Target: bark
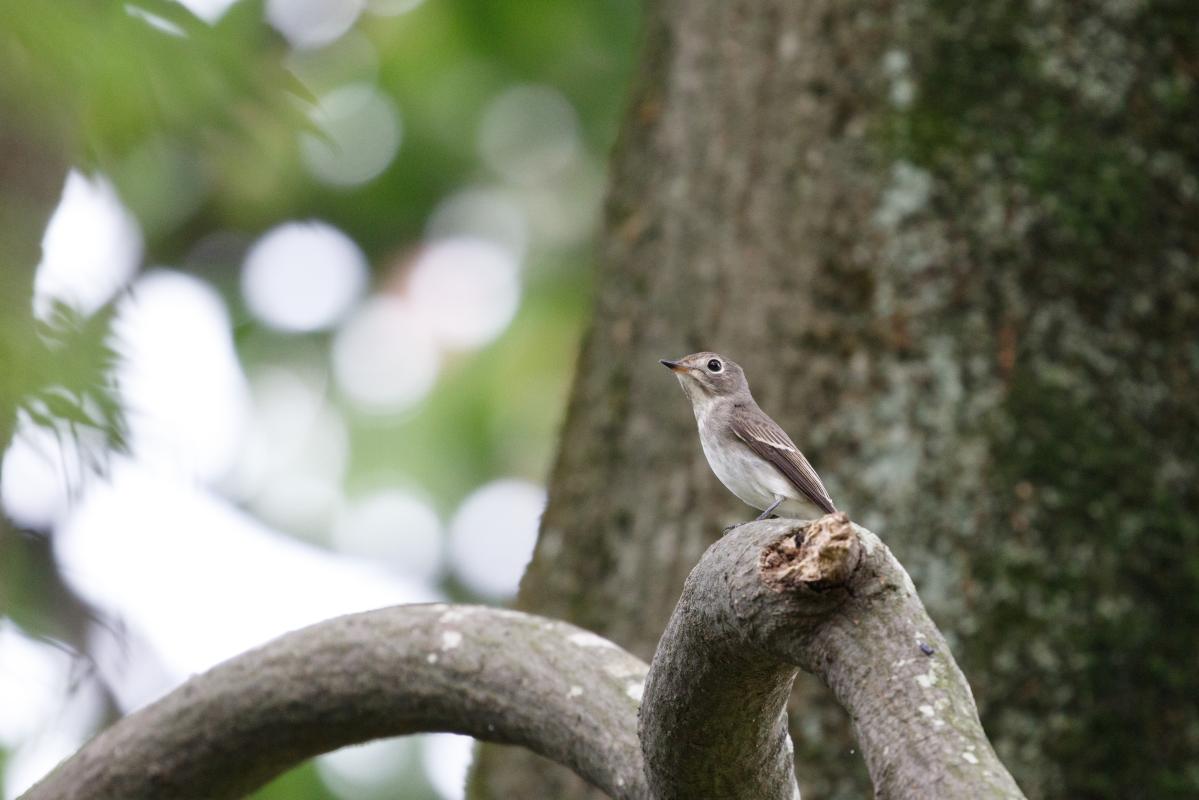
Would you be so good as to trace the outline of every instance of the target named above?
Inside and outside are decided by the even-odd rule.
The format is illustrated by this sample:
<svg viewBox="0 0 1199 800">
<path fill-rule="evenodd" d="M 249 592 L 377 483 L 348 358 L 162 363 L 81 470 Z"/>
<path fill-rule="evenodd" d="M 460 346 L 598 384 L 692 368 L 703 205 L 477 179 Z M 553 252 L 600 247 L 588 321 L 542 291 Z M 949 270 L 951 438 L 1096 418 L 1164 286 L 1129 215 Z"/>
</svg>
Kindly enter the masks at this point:
<svg viewBox="0 0 1199 800">
<path fill-rule="evenodd" d="M 879 538 L 837 513 L 811 523 L 781 520 L 744 524 L 712 546 L 689 577 L 647 676 L 639 731 L 651 789 L 658 800 L 691 798 L 789 800 L 798 796 L 785 705 L 798 666 L 827 683 L 852 719 L 878 798 L 1024 798 L 984 735 L 969 687 L 939 631 L 928 616 L 906 572 Z"/>
<path fill-rule="evenodd" d="M 514 612 L 469 606 L 428 605 L 398 607 L 338 618 L 284 636 L 192 679 L 163 699 L 107 729 L 25 794 L 21 800 L 155 800 L 168 797 L 236 798 L 313 755 L 373 738 L 443 730 L 528 747 L 574 770 L 616 799 L 643 800 L 647 797 L 636 733 L 636 712 L 646 665 L 613 644 L 573 626 Z"/>
<path fill-rule="evenodd" d="M 572 621 L 613 639 L 645 659 L 651 654 L 690 569 L 721 526 L 754 516 L 718 484 L 704 461 L 688 404 L 657 359 L 711 348 L 743 365 L 758 400 L 799 442 L 842 507 L 845 483 L 835 430 L 821 425 L 840 398 L 835 391 L 847 373 L 845 359 L 869 322 L 841 324 L 840 313 L 863 305 L 871 287 L 871 232 L 857 226 L 875 207 L 878 177 L 868 169 L 863 111 L 879 91 L 886 18 L 873 12 L 877 3 L 697 0 L 647 2 L 641 72 L 613 161 L 592 326 L 581 354 L 536 553 L 521 587 L 516 607 Z M 813 797 L 827 796 L 830 773 L 858 797 L 866 790 L 866 773 L 852 751 L 848 721 L 814 681 L 801 679 L 798 702 L 809 710 L 804 730 L 795 730 L 800 774 L 812 775 Z M 471 798 L 588 797 L 586 790 L 532 757 L 483 747 L 472 778 Z"/>
<path fill-rule="evenodd" d="M 648 672 L 645 664 L 606 639 L 570 625 L 512 611 L 446 604 L 397 607 L 334 619 L 281 637 L 194 678 L 159 702 L 112 725 L 30 790 L 21 800 L 135 800 L 165 797 L 237 798 L 310 756 L 374 738 L 428 731 L 455 731 L 489 741 L 523 745 L 567 767 L 616 800 L 794 800 L 799 797 L 785 705 L 798 668 L 812 672 L 828 685 L 851 716 L 879 797 L 903 800 L 931 797 L 1024 798 L 985 738 L 968 685 L 903 569 L 877 537 L 835 513 L 807 524 L 783 519 L 746 524 L 710 547 L 690 577 Z"/>
<path fill-rule="evenodd" d="M 519 608 L 569 619 L 648 656 L 688 572 L 718 524 L 750 515 L 709 475 L 686 403 L 655 360 L 705 348 L 722 352 L 744 365 L 758 401 L 803 447 L 839 506 L 868 528 L 886 524 L 893 544 L 975 681 L 982 715 L 999 751 L 1031 796 L 1184 797 L 1197 788 L 1189 754 L 1199 749 L 1193 701 L 1199 676 L 1191 667 L 1199 620 L 1199 574 L 1186 566 L 1199 544 L 1199 410 L 1194 331 L 1199 329 L 1199 42 L 1190 5 L 1176 0 L 1058 3 L 723 0 L 650 0 L 641 73 L 613 164 L 593 323 L 580 359 L 538 548 L 518 597 Z M 794 736 L 808 798 L 859 797 L 869 791 L 842 714 L 812 691 L 802 685 Z M 584 797 L 539 764 L 484 749 L 471 796 Z"/>
</svg>

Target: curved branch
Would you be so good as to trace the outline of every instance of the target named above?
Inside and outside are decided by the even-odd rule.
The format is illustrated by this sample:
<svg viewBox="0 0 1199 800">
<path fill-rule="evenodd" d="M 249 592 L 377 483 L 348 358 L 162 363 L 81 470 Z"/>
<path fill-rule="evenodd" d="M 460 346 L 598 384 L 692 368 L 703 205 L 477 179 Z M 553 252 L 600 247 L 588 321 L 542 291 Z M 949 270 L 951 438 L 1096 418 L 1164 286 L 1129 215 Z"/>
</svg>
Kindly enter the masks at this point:
<svg viewBox="0 0 1199 800">
<path fill-rule="evenodd" d="M 901 565 L 877 536 L 851 523 L 843 513 L 807 523 L 779 519 L 743 525 L 711 547 L 691 574 L 653 661 L 646 681 L 640 731 L 649 785 L 658 800 L 694 797 L 787 800 L 798 797 L 784 707 L 797 666 L 821 677 L 849 713 L 879 798 L 1024 798 L 984 734 L 969 687 Z"/>
<path fill-rule="evenodd" d="M 421 732 L 456 732 L 491 741 L 522 745 L 567 766 L 617 799 L 640 800 L 648 796 L 636 734 L 636 713 L 646 665 L 607 640 L 568 624 L 506 610 L 440 604 L 396 607 L 333 619 L 289 634 L 232 659 L 191 680 L 156 703 L 113 724 L 24 795 L 22 800 L 154 800 L 165 797 L 237 798 L 308 757 L 370 739 Z"/>
</svg>

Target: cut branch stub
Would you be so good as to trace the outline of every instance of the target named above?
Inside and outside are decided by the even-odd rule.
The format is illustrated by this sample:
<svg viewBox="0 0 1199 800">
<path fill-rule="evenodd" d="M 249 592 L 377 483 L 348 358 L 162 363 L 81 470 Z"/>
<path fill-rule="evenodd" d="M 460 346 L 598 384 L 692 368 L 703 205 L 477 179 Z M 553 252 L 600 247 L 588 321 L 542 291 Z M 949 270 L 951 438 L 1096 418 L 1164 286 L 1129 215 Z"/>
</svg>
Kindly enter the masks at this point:
<svg viewBox="0 0 1199 800">
<path fill-rule="evenodd" d="M 801 587 L 818 590 L 844 585 L 850 578 L 861 560 L 862 546 L 846 514 L 837 512 L 805 525 L 796 526 L 794 535 L 785 536 L 766 545 L 762 550 L 760 568 L 762 579 L 767 585 L 779 592 L 792 590 Z"/>
<path fill-rule="evenodd" d="M 809 523 L 777 519 L 744 525 L 710 547 L 689 578 L 652 663 L 646 683 L 639 728 L 650 788 L 660 800 L 702 797 L 712 800 L 766 798 L 784 800 L 798 796 L 783 710 L 797 666 L 814 673 L 827 684 L 850 715 L 879 798 L 969 797 L 976 798 L 1022 798 L 1021 792 L 994 753 L 980 725 L 971 692 L 939 631 L 928 617 L 907 574 L 877 536 L 852 524 L 844 514 L 833 514 Z"/>
</svg>

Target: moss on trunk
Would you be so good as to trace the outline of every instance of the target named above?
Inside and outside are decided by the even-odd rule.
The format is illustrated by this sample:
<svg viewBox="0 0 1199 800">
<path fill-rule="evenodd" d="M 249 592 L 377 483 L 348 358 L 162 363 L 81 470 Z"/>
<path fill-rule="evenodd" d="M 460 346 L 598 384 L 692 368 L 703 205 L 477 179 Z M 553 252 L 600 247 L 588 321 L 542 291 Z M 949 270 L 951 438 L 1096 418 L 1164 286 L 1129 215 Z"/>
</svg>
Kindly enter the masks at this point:
<svg viewBox="0 0 1199 800">
<path fill-rule="evenodd" d="M 581 360 L 537 554 L 521 589 L 520 607 L 582 623 L 647 657 L 711 530 L 753 514 L 725 493 L 703 463 L 687 405 L 655 360 L 702 348 L 719 350 L 743 363 L 759 401 L 807 451 L 840 507 L 883 537 L 906 565 L 969 678 L 996 749 L 1030 797 L 1192 797 L 1199 787 L 1196 653 L 1199 649 L 1199 159 L 1199 34 L 1191 2 L 1116 0 L 1071 3 L 925 0 L 915 2 L 662 0 L 649 3 L 643 73 L 615 161 L 594 323 Z M 863 797 L 866 780 L 840 712 L 811 684 L 798 690 L 797 771 L 806 799 Z M 471 791 L 502 785 L 542 797 L 539 767 L 488 753 Z"/>
</svg>

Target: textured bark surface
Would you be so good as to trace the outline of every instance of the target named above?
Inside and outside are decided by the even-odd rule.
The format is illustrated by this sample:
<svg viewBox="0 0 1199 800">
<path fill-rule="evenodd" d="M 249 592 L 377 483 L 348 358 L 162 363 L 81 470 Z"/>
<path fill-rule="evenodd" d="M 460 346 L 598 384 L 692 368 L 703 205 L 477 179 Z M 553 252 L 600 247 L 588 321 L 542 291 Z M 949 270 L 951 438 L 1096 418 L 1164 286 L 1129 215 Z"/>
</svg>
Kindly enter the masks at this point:
<svg viewBox="0 0 1199 800">
<path fill-rule="evenodd" d="M 1024 798 L 984 735 L 970 689 L 945 641 L 925 611 L 906 572 L 876 535 L 852 525 L 842 513 L 806 524 L 780 519 L 743 525 L 712 546 L 689 577 L 646 678 L 639 728 L 650 788 L 657 800 L 791 800 L 798 795 L 784 705 L 798 666 L 826 682 L 849 713 L 879 798 L 918 800 L 929 798 Z"/>
<path fill-rule="evenodd" d="M 969 687 L 903 569 L 875 535 L 851 524 L 843 513 L 812 521 L 774 520 L 743 525 L 708 549 L 690 577 L 650 666 L 598 635 L 564 623 L 516 612 L 464 605 L 404 606 L 336 618 L 284 636 L 220 665 L 107 729 L 22 796 L 21 800 L 154 800 L 165 797 L 237 798 L 311 756 L 375 738 L 431 731 L 453 731 L 489 741 L 521 745 L 571 769 L 616 800 L 795 800 L 799 796 L 785 706 L 798 667 L 826 682 L 852 718 L 879 798 L 902 800 L 947 797 L 1024 798 L 985 738 Z"/>
<path fill-rule="evenodd" d="M 813 462 L 840 508 L 867 527 L 882 528 L 962 658 L 997 749 L 1031 797 L 1185 797 L 1199 788 L 1191 755 L 1199 749 L 1194 653 L 1199 646 L 1199 576 L 1190 557 L 1199 545 L 1199 362 L 1194 333 L 1199 327 L 1199 35 L 1185 0 L 1088 0 L 1076 3 L 840 0 L 649 0 L 641 76 L 614 162 L 592 331 L 582 353 L 537 552 L 522 586 L 518 605 L 596 630 L 644 657 L 650 655 L 688 572 L 720 524 L 752 515 L 716 483 L 703 462 L 687 403 L 655 360 L 707 348 L 743 364 L 760 405 L 784 426 Z M 861 797 L 869 790 L 843 716 L 807 684 L 794 728 L 799 771 L 808 800 Z M 584 797 L 543 765 L 484 749 L 472 797 Z"/>
<path fill-rule="evenodd" d="M 568 624 L 503 610 L 439 604 L 397 607 L 339 618 L 297 631 L 235 658 L 191 680 L 165 698 L 108 728 L 23 796 L 22 800 L 158 800 L 165 798 L 236 798 L 313 755 L 376 738 L 421 732 L 448 731 L 528 747 L 567 766 L 621 800 L 644 800 L 648 797 L 636 732 L 636 711 L 647 665 L 609 642 Z"/>
</svg>

